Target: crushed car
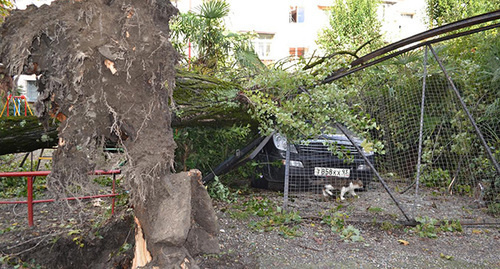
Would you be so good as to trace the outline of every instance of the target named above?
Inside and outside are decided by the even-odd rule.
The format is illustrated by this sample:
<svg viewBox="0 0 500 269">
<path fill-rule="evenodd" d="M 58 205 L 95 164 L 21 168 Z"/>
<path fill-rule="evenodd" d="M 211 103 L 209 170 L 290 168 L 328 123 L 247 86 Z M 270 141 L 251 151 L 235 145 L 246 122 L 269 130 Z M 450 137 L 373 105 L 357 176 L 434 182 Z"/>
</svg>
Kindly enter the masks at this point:
<svg viewBox="0 0 500 269">
<path fill-rule="evenodd" d="M 374 175 L 372 171 L 355 147 L 344 134 L 338 130 L 333 134 L 324 134 L 314 139 L 303 140 L 299 143 L 290 145 L 289 174 L 289 190 L 310 190 L 315 189 L 320 190 L 327 184 L 333 180 L 360 180 L 364 183 L 362 190 L 367 190 Z M 265 146 L 260 150 L 255 159 L 257 161 L 259 172 L 259 176 L 252 180 L 252 187 L 265 188 L 274 190 L 283 191 L 284 187 L 286 155 L 288 144 L 286 137 L 278 133 L 274 133 Z M 356 136 L 352 135 L 356 144 L 362 149 L 363 153 L 373 165 L 376 157 L 372 151 L 365 152 L 362 146 L 363 140 Z"/>
</svg>

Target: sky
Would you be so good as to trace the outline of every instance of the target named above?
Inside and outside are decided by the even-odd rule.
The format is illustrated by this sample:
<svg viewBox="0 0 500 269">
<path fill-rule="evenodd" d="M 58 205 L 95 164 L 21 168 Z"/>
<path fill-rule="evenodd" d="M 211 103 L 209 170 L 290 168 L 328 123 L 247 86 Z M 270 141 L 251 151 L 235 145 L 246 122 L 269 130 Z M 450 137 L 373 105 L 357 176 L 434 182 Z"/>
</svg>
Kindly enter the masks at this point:
<svg viewBox="0 0 500 269">
<path fill-rule="evenodd" d="M 17 9 L 25 9 L 29 4 L 33 4 L 37 6 L 40 6 L 44 4 L 49 4 L 53 1 L 51 0 L 12 0 L 12 1 Z"/>
</svg>

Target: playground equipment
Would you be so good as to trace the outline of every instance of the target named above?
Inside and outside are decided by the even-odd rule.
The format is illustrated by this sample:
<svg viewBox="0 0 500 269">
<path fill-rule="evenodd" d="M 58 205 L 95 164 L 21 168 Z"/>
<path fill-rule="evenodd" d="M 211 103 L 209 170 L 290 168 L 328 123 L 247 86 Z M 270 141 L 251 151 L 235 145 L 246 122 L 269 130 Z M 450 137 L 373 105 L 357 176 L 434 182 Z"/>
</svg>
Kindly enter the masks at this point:
<svg viewBox="0 0 500 269">
<path fill-rule="evenodd" d="M 52 172 L 50 171 L 34 171 L 30 172 L 0 172 L 0 177 L 27 177 L 27 201 L 0 201 L 0 204 L 28 204 L 28 224 L 31 228 L 34 224 L 33 217 L 33 204 L 38 203 L 56 202 L 56 199 L 33 200 L 33 181 L 34 177 L 39 176 L 46 176 Z M 65 200 L 71 200 L 92 199 L 97 198 L 112 197 L 112 214 L 114 214 L 115 202 L 115 198 L 118 194 L 115 191 L 115 176 L 122 172 L 119 170 L 97 170 L 89 174 L 96 175 L 112 175 L 113 177 L 112 193 L 108 194 L 88 196 L 78 197 L 73 197 L 65 198 Z"/>
<path fill-rule="evenodd" d="M 23 95 L 19 96 L 14 96 L 12 94 L 8 95 L 7 100 L 0 114 L 0 117 L 2 117 L 4 112 L 6 111 L 7 118 L 9 115 L 9 105 L 11 101 L 12 100 L 14 107 L 14 116 L 21 116 L 21 113 L 22 101 L 24 101 L 24 116 L 27 116 L 29 110 L 30 115 L 33 116 L 33 114 L 27 100 L 26 96 Z"/>
</svg>

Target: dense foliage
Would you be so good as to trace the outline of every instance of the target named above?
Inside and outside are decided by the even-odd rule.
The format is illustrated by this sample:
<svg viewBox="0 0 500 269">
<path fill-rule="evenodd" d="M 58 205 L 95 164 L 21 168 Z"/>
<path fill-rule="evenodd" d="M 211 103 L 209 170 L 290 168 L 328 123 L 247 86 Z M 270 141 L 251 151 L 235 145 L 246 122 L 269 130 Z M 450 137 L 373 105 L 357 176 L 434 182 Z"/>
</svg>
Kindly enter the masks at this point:
<svg viewBox="0 0 500 269">
<path fill-rule="evenodd" d="M 329 54 L 345 50 L 353 52 L 357 51 L 363 44 L 370 43 L 365 48 L 360 51 L 361 55 L 365 54 L 380 46 L 380 30 L 381 24 L 377 18 L 377 9 L 379 4 L 378 0 L 335 0 L 330 11 L 330 22 L 329 27 L 323 30 L 319 37 L 318 42 L 325 51 Z"/>
<path fill-rule="evenodd" d="M 181 63 L 186 67 L 200 73 L 207 73 L 214 74 L 229 71 L 237 65 L 255 68 L 259 68 L 263 66 L 254 52 L 250 41 L 254 33 L 235 33 L 227 30 L 224 23 L 224 18 L 229 14 L 230 8 L 229 4 L 222 0 L 211 0 L 203 3 L 193 11 L 189 11 L 186 13 L 181 13 L 171 21 L 170 26 L 172 33 L 172 42 L 177 51 L 182 53 Z"/>
<path fill-rule="evenodd" d="M 5 17 L 8 16 L 10 9 L 14 8 L 12 2 L 9 0 L 0 0 L 0 23 L 3 22 Z"/>
<path fill-rule="evenodd" d="M 213 96 L 227 97 L 227 106 L 235 105 L 232 101 L 244 99 L 245 108 L 257 123 L 262 136 L 278 130 L 292 140 L 299 140 L 309 137 L 313 137 L 323 132 L 333 132 L 335 122 L 342 123 L 368 138 L 370 130 L 378 127 L 368 114 L 362 112 L 354 101 L 358 92 L 358 88 L 334 84 L 317 84 L 333 71 L 344 66 L 352 59 L 342 56 L 308 60 L 300 59 L 295 62 L 279 62 L 266 67 L 255 63 L 256 55 L 248 44 L 253 35 L 229 33 L 224 27 L 223 18 L 227 15 L 229 6 L 223 1 L 215 0 L 206 2 L 197 9 L 197 13 L 191 12 L 180 14 L 171 25 L 174 41 L 182 52 L 186 50 L 184 39 L 190 39 L 196 52 L 191 59 L 185 59 L 184 67 L 192 71 L 211 75 L 232 83 L 239 83 L 242 87 L 223 88 L 221 87 L 210 92 Z M 342 42 L 336 43 L 331 40 L 331 36 L 322 38 L 323 45 L 334 51 L 349 49 L 355 50 L 371 39 L 378 37 L 379 24 L 375 17 L 376 5 L 373 1 L 349 2 L 354 13 L 347 13 L 342 9 L 341 0 L 336 11 L 343 12 L 342 19 L 338 13 L 333 13 L 332 23 L 337 27 L 353 29 L 349 32 L 337 31 L 342 34 Z M 239 126 L 234 126 L 232 131 L 224 128 L 218 131 L 208 130 L 199 141 L 208 141 L 207 136 L 214 141 L 220 141 L 215 137 L 224 137 L 226 132 L 238 132 Z M 181 142 L 178 154 L 185 156 L 176 158 L 182 167 L 192 167 L 185 157 L 190 151 L 182 148 L 186 145 Z M 205 130 L 182 131 L 185 141 L 195 141 Z M 370 150 L 381 147 L 381 143 L 374 144 L 366 143 Z M 212 157 L 209 155 L 204 157 L 198 156 L 197 162 Z M 234 90 L 239 91 L 236 98 L 231 99 L 229 95 L 234 94 Z M 246 67 L 230 71 L 226 68 L 233 67 Z M 204 171 L 208 170 L 205 164 L 198 163 Z M 358 21 L 367 15 L 369 20 Z M 230 142 L 226 144 L 235 146 L 238 144 Z M 324 32 L 332 34 L 331 29 Z M 181 108 L 178 113 L 184 113 Z M 374 40 L 371 45 L 377 44 Z M 357 9 L 359 3 L 361 10 Z"/>
<path fill-rule="evenodd" d="M 484 13 L 498 10 L 500 6 L 500 0 L 426 0 L 427 4 L 426 14 L 427 13 L 429 27 L 435 27 Z"/>
</svg>

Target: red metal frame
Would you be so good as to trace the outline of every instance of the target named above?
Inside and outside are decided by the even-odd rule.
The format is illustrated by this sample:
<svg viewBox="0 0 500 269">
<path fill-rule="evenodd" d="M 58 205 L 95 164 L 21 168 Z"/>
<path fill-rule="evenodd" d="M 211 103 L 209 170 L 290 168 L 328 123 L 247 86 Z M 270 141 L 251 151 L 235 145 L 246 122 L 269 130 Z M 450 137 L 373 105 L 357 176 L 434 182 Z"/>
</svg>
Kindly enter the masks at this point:
<svg viewBox="0 0 500 269">
<path fill-rule="evenodd" d="M 0 172 L 0 177 L 27 177 L 27 201 L 0 201 L 0 204 L 28 204 L 28 224 L 31 228 L 34 224 L 33 217 L 33 204 L 38 203 L 55 202 L 55 199 L 37 200 L 33 200 L 33 178 L 37 176 L 45 176 L 49 175 L 52 171 L 34 171 L 30 172 Z M 62 199 L 64 200 L 73 200 L 90 199 L 97 198 L 112 197 L 112 214 L 114 214 L 115 202 L 115 198 L 118 194 L 115 193 L 115 178 L 116 174 L 120 174 L 121 170 L 96 170 L 88 174 L 95 175 L 113 175 L 113 179 L 112 194 L 100 195 L 77 197 L 70 197 Z"/>
</svg>

